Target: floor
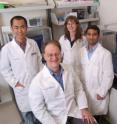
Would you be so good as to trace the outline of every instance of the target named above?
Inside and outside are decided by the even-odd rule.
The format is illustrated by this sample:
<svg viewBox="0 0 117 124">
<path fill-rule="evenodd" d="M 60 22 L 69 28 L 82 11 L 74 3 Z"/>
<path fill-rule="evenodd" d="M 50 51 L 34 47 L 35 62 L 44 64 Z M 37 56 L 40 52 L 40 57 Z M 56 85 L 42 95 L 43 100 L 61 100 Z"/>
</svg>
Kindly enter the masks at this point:
<svg viewBox="0 0 117 124">
<path fill-rule="evenodd" d="M 0 75 L 0 124 L 20 124 L 21 120 L 18 110 L 13 99 L 12 94 L 11 96 L 11 91 L 9 86 L 3 78 L 1 74 Z"/>
<path fill-rule="evenodd" d="M 16 107 L 14 103 L 13 102 L 9 102 L 7 103 L 1 104 L 0 107 L 0 124 L 20 124 L 21 123 L 21 119 L 18 112 Z"/>
</svg>

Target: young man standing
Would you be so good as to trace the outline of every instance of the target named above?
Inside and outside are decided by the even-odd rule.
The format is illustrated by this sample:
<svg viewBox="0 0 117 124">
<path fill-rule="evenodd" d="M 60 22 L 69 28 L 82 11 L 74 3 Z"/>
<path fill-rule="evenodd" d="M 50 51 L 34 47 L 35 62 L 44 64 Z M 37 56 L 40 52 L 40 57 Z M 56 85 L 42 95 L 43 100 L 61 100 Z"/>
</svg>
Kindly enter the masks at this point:
<svg viewBox="0 0 117 124">
<path fill-rule="evenodd" d="M 24 120 L 24 124 L 38 124 L 34 121 L 36 121 L 36 119 L 31 111 L 30 104 L 29 106 L 28 93 L 29 87 L 31 83 L 32 78 L 39 72 L 42 66 L 41 58 L 42 58 L 38 47 L 35 41 L 26 37 L 27 29 L 27 22 L 25 18 L 21 16 L 15 16 L 11 19 L 10 24 L 11 22 L 11 29 L 13 33 L 13 37 L 12 41 L 7 44 L 3 47 L 1 52 L 0 67 L 1 72 L 5 79 L 13 89 L 18 107 L 21 112 L 22 115 Z"/>
<path fill-rule="evenodd" d="M 99 44 L 100 29 L 95 25 L 90 25 L 86 30 L 86 35 L 87 45 L 82 48 L 81 47 L 81 52 L 79 57 L 77 58 L 79 59 L 81 63 L 80 68 L 81 66 L 81 79 L 83 83 L 84 89 L 85 89 L 88 101 L 89 109 L 95 117 L 97 120 L 99 124 L 103 124 L 102 122 L 104 115 L 106 115 L 108 111 L 109 99 L 109 91 L 112 85 L 114 75 L 113 72 L 113 67 L 111 54 L 109 51 L 102 47 L 100 43 Z M 106 121 L 105 124 L 107 124 Z"/>
</svg>

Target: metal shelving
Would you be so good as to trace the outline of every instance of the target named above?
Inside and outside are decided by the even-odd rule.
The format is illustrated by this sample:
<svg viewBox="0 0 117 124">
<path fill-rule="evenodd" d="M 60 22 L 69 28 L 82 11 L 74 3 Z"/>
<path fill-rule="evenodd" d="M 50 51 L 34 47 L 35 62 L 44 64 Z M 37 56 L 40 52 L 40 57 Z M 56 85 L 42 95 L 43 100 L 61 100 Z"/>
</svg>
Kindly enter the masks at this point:
<svg viewBox="0 0 117 124">
<path fill-rule="evenodd" d="M 64 21 L 58 21 L 57 17 L 55 13 L 51 13 L 52 24 L 53 23 L 55 25 L 61 26 L 64 25 Z M 81 23 L 94 22 L 99 21 L 99 17 L 95 17 L 97 18 L 93 18 L 81 19 L 78 21 Z"/>
<path fill-rule="evenodd" d="M 55 6 L 54 2 L 52 1 L 54 0 L 48 0 L 47 3 L 48 4 L 43 5 L 45 4 L 40 5 L 42 4 L 30 4 L 20 5 L 16 5 L 15 8 L 12 8 L 0 9 L 0 13 L 7 13 L 16 12 L 29 11 L 35 10 L 48 9 L 53 9 Z"/>
<path fill-rule="evenodd" d="M 93 0 L 84 1 L 80 1 L 68 2 L 64 2 L 61 0 L 54 0 L 56 8 L 63 8 L 76 7 L 78 8 L 79 7 L 94 6 L 97 6 L 98 4 L 98 3 L 93 1 Z"/>
</svg>

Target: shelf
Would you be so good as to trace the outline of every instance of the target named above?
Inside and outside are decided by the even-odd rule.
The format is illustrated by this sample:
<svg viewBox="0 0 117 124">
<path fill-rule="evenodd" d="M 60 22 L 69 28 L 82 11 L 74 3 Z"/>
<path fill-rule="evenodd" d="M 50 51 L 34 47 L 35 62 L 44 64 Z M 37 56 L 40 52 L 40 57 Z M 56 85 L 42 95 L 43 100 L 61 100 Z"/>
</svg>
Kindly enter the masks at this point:
<svg viewBox="0 0 117 124">
<path fill-rule="evenodd" d="M 93 6 L 98 6 L 98 3 L 93 1 L 94 0 L 84 1 L 80 1 L 68 2 L 64 2 L 61 0 L 54 0 L 56 8 L 66 8 L 70 7 L 68 8 L 73 7 L 71 8 L 76 7 L 76 8 L 80 7 Z"/>
<path fill-rule="evenodd" d="M 55 25 L 61 26 L 64 25 L 64 21 L 58 21 L 57 16 L 56 17 L 55 13 L 51 13 L 52 24 L 53 23 Z M 80 19 L 79 22 L 81 23 L 94 22 L 99 21 L 99 18 L 97 16 L 96 18 L 92 18 L 84 19 Z"/>
<path fill-rule="evenodd" d="M 52 1 L 54 0 L 48 0 L 47 5 L 41 4 L 43 5 L 39 4 L 30 4 L 20 5 L 16 5 L 16 7 L 14 8 L 12 8 L 0 9 L 0 13 L 5 13 L 16 12 L 29 11 L 35 10 L 48 9 L 53 9 L 55 6 L 54 2 Z"/>
<path fill-rule="evenodd" d="M 99 18 L 90 18 L 86 19 L 83 19 L 79 20 L 80 23 L 84 23 L 91 22 L 99 21 Z"/>
</svg>

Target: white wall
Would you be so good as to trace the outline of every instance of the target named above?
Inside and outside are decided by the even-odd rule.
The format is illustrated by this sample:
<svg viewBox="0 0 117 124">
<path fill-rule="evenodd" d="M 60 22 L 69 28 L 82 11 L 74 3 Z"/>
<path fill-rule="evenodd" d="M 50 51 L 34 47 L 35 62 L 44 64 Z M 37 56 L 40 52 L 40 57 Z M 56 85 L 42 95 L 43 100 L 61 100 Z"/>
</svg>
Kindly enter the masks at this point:
<svg viewBox="0 0 117 124">
<path fill-rule="evenodd" d="M 107 25 L 116 23 L 117 25 L 117 0 L 100 0 L 100 5 L 99 10 L 100 20 L 102 25 Z"/>
</svg>

